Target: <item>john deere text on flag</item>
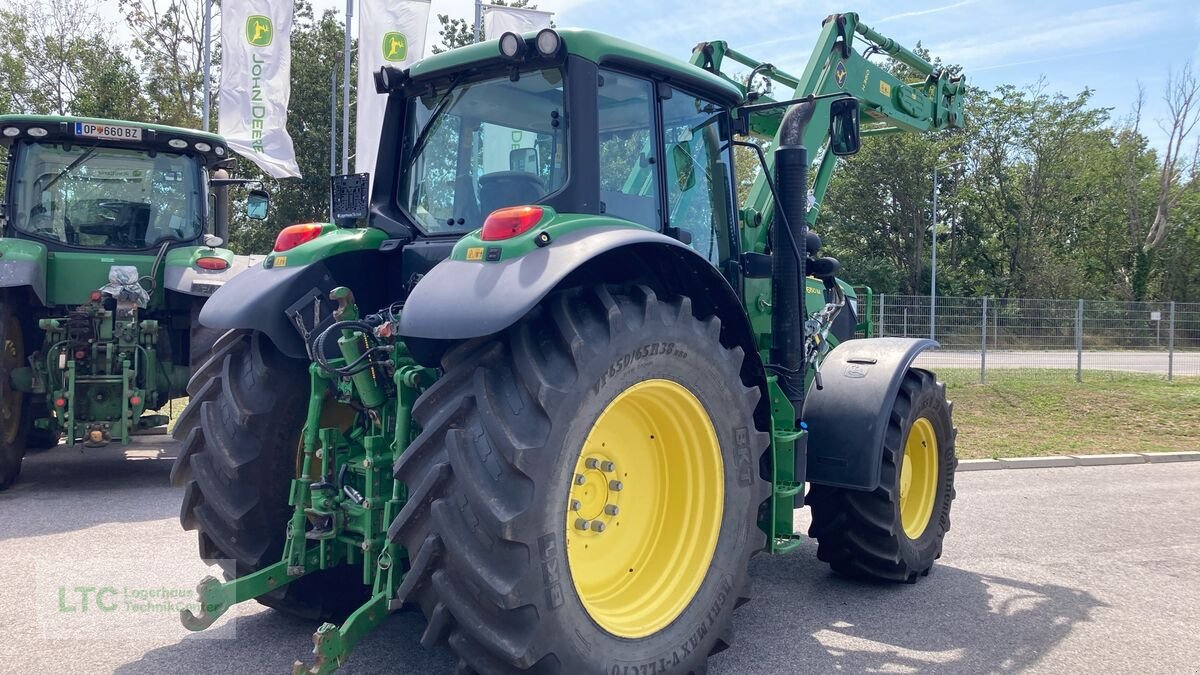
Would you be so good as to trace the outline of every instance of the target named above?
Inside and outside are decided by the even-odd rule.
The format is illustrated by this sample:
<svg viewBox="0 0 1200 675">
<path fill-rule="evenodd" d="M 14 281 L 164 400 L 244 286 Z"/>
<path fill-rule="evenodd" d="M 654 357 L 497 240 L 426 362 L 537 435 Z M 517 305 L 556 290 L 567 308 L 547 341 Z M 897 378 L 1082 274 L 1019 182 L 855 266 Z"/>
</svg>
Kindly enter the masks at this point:
<svg viewBox="0 0 1200 675">
<path fill-rule="evenodd" d="M 286 129 L 288 104 L 290 96 L 290 34 L 292 22 L 292 0 L 228 0 L 222 4 L 221 38 L 222 42 L 222 64 L 219 97 L 220 103 L 219 130 L 231 148 L 252 161 L 274 178 L 300 177 L 292 140 Z"/>
</svg>

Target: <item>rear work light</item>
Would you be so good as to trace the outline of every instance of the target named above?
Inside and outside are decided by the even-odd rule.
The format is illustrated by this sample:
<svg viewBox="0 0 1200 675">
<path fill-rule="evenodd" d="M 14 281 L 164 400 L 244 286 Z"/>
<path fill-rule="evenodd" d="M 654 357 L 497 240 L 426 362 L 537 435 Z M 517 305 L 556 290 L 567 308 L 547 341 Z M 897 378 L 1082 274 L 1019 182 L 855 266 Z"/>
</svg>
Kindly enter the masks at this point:
<svg viewBox="0 0 1200 675">
<path fill-rule="evenodd" d="M 309 223 L 288 226 L 278 233 L 274 247 L 274 252 L 282 252 L 290 250 L 300 245 L 315 239 L 322 233 L 323 227 L 321 223 Z"/>
<path fill-rule="evenodd" d="M 208 270 L 224 270 L 229 268 L 229 263 L 224 259 L 217 257 L 201 257 L 195 263 L 197 267 Z"/>
<path fill-rule="evenodd" d="M 543 215 L 543 209 L 538 206 L 516 206 L 503 208 L 494 211 L 488 216 L 483 225 L 480 236 L 483 241 L 497 241 L 512 238 L 529 230 L 541 220 Z"/>
</svg>

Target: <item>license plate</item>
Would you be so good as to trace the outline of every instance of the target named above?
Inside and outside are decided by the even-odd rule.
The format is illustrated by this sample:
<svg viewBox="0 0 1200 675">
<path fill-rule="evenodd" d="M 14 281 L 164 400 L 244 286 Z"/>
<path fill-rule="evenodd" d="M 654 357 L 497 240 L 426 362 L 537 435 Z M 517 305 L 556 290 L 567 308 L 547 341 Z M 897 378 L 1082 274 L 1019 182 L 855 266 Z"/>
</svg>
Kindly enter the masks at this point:
<svg viewBox="0 0 1200 675">
<path fill-rule="evenodd" d="M 142 141 L 142 129 L 138 127 L 76 122 L 74 132 L 75 137 L 82 137 L 131 141 Z"/>
</svg>

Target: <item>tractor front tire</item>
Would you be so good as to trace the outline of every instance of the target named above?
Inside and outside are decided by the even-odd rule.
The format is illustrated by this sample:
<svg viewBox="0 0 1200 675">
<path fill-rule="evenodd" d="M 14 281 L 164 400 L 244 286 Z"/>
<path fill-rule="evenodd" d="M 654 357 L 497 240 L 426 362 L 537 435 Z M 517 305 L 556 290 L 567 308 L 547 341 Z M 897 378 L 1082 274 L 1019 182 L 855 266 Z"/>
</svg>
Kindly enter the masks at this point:
<svg viewBox="0 0 1200 675">
<path fill-rule="evenodd" d="M 14 369 L 27 366 L 26 338 L 20 316 L 24 307 L 19 305 L 14 295 L 0 292 L 0 490 L 7 489 L 16 481 L 20 473 L 32 419 L 31 397 L 12 386 L 10 375 Z"/>
<path fill-rule="evenodd" d="M 936 559 L 941 556 L 943 539 L 950 528 L 950 509 L 955 496 L 954 479 L 957 460 L 954 451 L 956 431 L 952 423 L 952 406 L 946 399 L 945 387 L 928 371 L 910 367 L 890 408 L 882 455 L 880 485 L 870 492 L 814 484 L 805 501 L 812 508 L 809 535 L 818 540 L 818 557 L 837 572 L 850 577 L 914 583 L 920 576 L 928 575 Z"/>
<path fill-rule="evenodd" d="M 182 446 L 171 472 L 172 484 L 185 490 L 180 519 L 185 530 L 197 530 L 201 559 L 219 563 L 228 579 L 243 576 L 280 561 L 292 507 L 288 503 L 289 485 L 296 472 L 297 452 L 310 389 L 306 364 L 280 354 L 265 335 L 252 331 L 229 331 L 215 343 L 211 356 L 197 371 L 188 386 L 190 402 L 179 417 L 173 434 Z M 369 588 L 363 585 L 355 567 L 347 567 L 311 574 L 257 599 L 262 604 L 294 615 L 321 620 L 343 618 L 365 601 Z"/>
<path fill-rule="evenodd" d="M 388 532 L 409 551 L 411 567 L 397 596 L 421 607 L 428 620 L 423 646 L 446 640 L 460 659 L 460 671 L 486 673 L 702 673 L 709 655 L 729 646 L 732 612 L 747 597 L 749 558 L 766 544 L 755 517 L 769 490 L 758 469 L 769 438 L 754 422 L 761 391 L 742 382 L 743 350 L 722 344 L 720 319 L 694 316 L 689 298 L 660 299 L 644 285 L 623 291 L 599 286 L 556 292 L 504 334 L 458 344 L 443 357 L 444 374 L 415 404 L 413 416 L 422 431 L 395 465 L 395 476 L 408 486 L 409 499 Z"/>
</svg>

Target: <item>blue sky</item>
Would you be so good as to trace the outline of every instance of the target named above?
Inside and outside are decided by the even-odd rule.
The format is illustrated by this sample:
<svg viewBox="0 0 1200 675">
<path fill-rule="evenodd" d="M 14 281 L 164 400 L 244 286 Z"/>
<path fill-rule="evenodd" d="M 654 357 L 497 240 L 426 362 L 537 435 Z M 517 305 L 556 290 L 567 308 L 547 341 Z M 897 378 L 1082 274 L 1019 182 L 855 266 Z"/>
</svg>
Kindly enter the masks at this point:
<svg viewBox="0 0 1200 675">
<path fill-rule="evenodd" d="M 542 8 L 558 10 L 557 23 L 593 28 L 649 45 L 676 56 L 686 57 L 696 42 L 721 38 L 742 51 L 793 72 L 799 72 L 808 58 L 822 18 L 834 12 L 855 10 L 865 23 L 908 47 L 920 42 L 945 61 L 961 64 L 970 84 L 988 89 L 1003 83 L 1030 85 L 1044 77 L 1049 90 L 1072 94 L 1088 87 L 1095 90 L 1094 104 L 1113 108 L 1113 117 L 1127 116 L 1136 97 L 1139 80 L 1146 89 L 1146 132 L 1157 145 L 1165 144 L 1165 136 L 1153 121 L 1166 116 L 1162 96 L 1168 73 L 1190 60 L 1200 70 L 1200 3 L 1196 0 L 1152 0 L 1108 3 L 1102 0 L 924 0 L 913 2 L 798 0 L 692 0 L 688 2 L 617 3 L 600 0 L 544 0 Z"/>
</svg>

